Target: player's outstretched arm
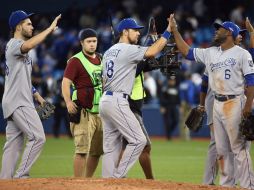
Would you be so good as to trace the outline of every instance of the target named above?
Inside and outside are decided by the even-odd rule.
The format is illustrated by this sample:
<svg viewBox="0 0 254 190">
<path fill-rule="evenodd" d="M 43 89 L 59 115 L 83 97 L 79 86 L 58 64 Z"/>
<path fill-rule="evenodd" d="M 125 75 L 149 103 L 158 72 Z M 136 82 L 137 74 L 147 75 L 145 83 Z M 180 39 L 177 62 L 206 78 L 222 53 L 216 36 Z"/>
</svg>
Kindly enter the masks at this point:
<svg viewBox="0 0 254 190">
<path fill-rule="evenodd" d="M 250 37 L 250 48 L 254 48 L 254 29 L 249 19 L 248 18 L 247 16 L 245 23 L 246 27 L 246 28 L 249 33 Z"/>
<path fill-rule="evenodd" d="M 61 14 L 57 16 L 49 27 L 42 32 L 26 41 L 25 41 L 21 47 L 21 51 L 22 53 L 26 53 L 30 50 L 32 49 L 39 44 L 51 33 L 57 29 L 57 25 L 58 21 L 61 17 Z"/>
<path fill-rule="evenodd" d="M 171 14 L 169 19 L 170 29 L 171 27 L 171 32 L 172 32 L 178 49 L 185 57 L 187 56 L 190 48 L 189 46 L 183 39 L 177 28 L 177 26 L 174 16 L 174 14 Z"/>
<path fill-rule="evenodd" d="M 153 44 L 148 48 L 144 56 L 145 58 L 154 57 L 160 52 L 161 52 L 163 48 L 164 48 L 167 43 L 168 39 L 169 39 L 171 35 L 170 31 L 171 32 L 170 24 L 168 22 L 168 26 L 167 28 L 160 38 L 161 39 L 159 39 Z M 169 17 L 167 20 L 169 21 Z"/>
</svg>

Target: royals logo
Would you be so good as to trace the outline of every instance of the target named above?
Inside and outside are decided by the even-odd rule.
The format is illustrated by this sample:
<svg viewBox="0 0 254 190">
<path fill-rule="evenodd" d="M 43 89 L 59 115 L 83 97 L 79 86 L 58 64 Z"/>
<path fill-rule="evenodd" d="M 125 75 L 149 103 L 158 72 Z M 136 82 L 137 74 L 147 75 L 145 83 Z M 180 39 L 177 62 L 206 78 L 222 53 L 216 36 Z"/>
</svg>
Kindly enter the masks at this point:
<svg viewBox="0 0 254 190">
<path fill-rule="evenodd" d="M 23 61 L 24 63 L 28 65 L 31 64 L 32 66 L 32 59 L 33 58 L 29 57 L 29 55 L 26 55 L 26 56 Z"/>
<path fill-rule="evenodd" d="M 225 60 L 220 62 L 214 63 L 210 63 L 211 70 L 212 72 L 219 69 L 227 67 L 232 67 L 237 64 L 236 60 L 232 58 L 229 58 Z"/>
</svg>

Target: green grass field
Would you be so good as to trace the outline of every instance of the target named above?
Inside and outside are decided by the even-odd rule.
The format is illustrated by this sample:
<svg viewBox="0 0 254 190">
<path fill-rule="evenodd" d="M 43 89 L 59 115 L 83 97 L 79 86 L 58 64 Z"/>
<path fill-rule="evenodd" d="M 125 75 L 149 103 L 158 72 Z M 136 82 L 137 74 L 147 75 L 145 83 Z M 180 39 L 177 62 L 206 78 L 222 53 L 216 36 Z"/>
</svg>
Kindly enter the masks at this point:
<svg viewBox="0 0 254 190">
<path fill-rule="evenodd" d="M 194 140 L 186 142 L 186 141 L 175 140 L 171 141 L 166 141 L 162 139 L 152 139 L 152 164 L 155 177 L 160 180 L 167 180 L 181 182 L 201 183 L 204 169 L 206 154 L 209 141 L 207 140 Z M 73 141 L 65 137 L 59 139 L 55 139 L 51 137 L 47 137 L 47 141 L 43 151 L 37 162 L 36 162 L 31 171 L 31 176 L 36 178 L 51 177 L 70 177 L 73 175 L 72 164 L 74 149 Z M 144 178 L 141 168 L 137 162 L 136 164 L 130 171 L 128 177 L 135 178 Z M 2 157 L 2 148 L 4 144 L 5 138 L 2 134 L 0 137 L 0 144 L 1 148 L 0 153 L 0 157 Z M 100 177 L 101 171 L 101 163 L 96 171 L 95 177 Z"/>
</svg>

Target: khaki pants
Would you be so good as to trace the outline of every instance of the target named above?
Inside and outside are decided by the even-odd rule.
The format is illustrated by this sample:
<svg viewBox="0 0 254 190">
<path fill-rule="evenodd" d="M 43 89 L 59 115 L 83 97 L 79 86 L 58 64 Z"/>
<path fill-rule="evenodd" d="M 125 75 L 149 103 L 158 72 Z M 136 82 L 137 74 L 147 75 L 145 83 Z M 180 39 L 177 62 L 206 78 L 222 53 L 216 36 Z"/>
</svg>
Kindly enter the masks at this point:
<svg viewBox="0 0 254 190">
<path fill-rule="evenodd" d="M 87 112 L 85 109 L 81 110 L 80 124 L 70 123 L 70 129 L 72 134 L 74 138 L 75 149 L 75 153 L 86 154 L 88 154 L 92 156 L 98 156 L 103 154 L 103 147 L 102 143 L 103 139 L 103 131 L 101 119 L 100 120 L 99 114 L 95 114 Z"/>
</svg>

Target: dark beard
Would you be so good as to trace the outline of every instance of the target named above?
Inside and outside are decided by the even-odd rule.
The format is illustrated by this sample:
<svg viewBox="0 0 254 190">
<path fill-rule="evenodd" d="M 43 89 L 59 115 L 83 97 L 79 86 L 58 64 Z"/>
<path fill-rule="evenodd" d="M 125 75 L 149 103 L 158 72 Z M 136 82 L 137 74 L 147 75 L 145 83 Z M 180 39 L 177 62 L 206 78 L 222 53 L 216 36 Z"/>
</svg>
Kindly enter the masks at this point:
<svg viewBox="0 0 254 190">
<path fill-rule="evenodd" d="M 130 44 L 134 45 L 137 44 L 136 42 L 132 41 L 131 40 L 129 36 L 128 35 L 128 40 Z"/>
<path fill-rule="evenodd" d="M 225 42 L 227 37 L 225 36 L 222 37 L 217 39 L 214 39 L 211 44 L 211 46 L 214 46 L 218 47 Z"/>
<path fill-rule="evenodd" d="M 22 32 L 22 34 L 25 40 L 27 40 L 31 38 L 33 37 L 31 36 L 27 33 L 26 32 Z"/>
</svg>

